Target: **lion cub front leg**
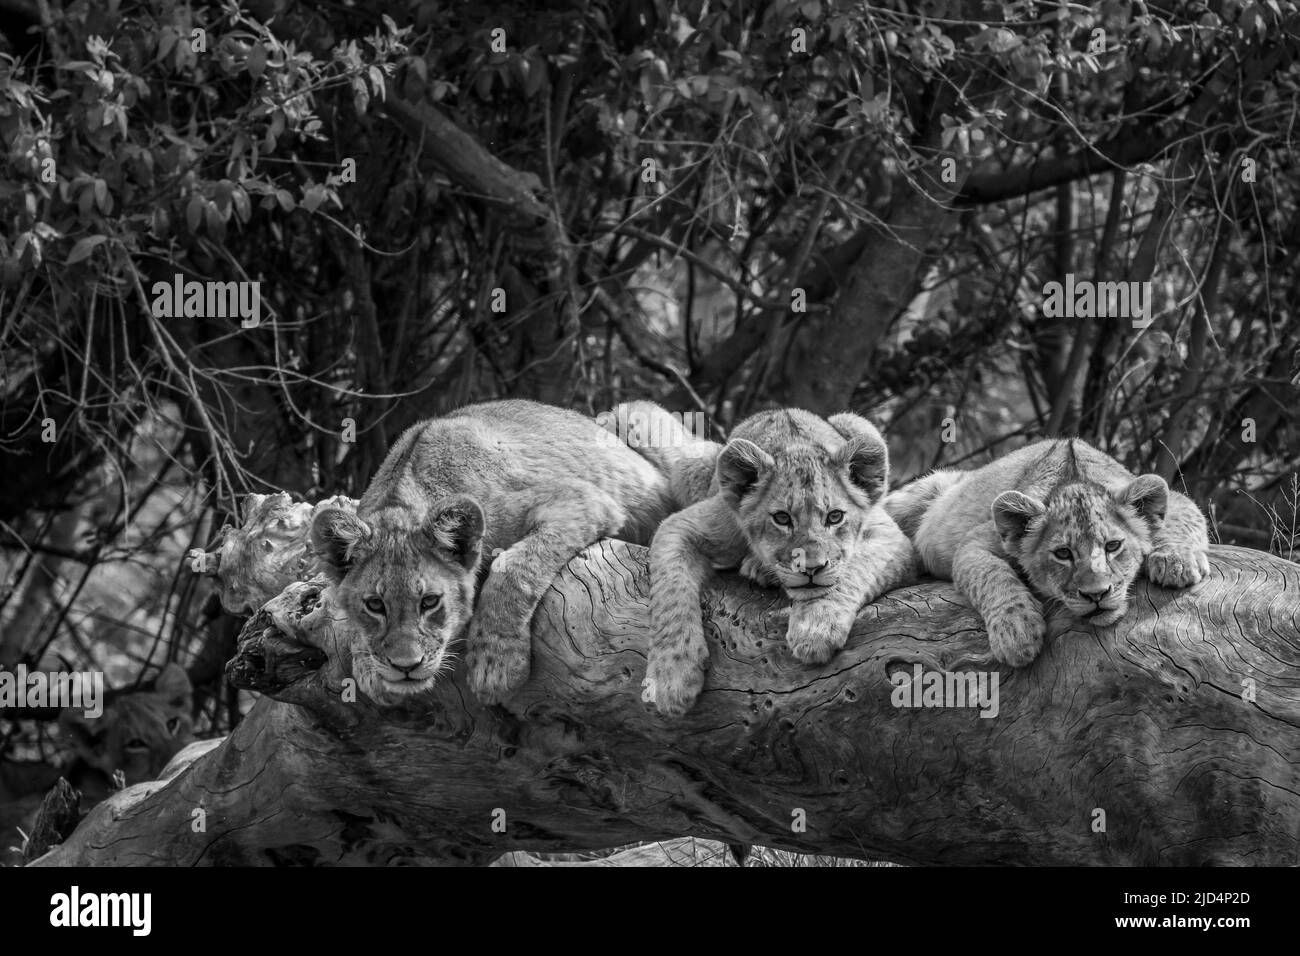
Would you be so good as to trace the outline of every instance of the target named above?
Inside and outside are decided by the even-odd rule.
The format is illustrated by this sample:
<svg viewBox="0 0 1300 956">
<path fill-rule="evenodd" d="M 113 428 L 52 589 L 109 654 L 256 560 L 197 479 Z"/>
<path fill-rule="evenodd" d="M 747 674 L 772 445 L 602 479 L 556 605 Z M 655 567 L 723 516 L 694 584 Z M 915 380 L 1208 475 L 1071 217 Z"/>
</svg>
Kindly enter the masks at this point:
<svg viewBox="0 0 1300 956">
<path fill-rule="evenodd" d="M 1194 502 L 1179 493 L 1169 493 L 1168 508 L 1163 524 L 1153 537 L 1153 547 L 1145 562 L 1146 573 L 1149 580 L 1163 587 L 1182 588 L 1192 586 L 1209 574 L 1208 547 L 1208 534 L 1205 518 Z"/>
<path fill-rule="evenodd" d="M 881 512 L 872 519 L 853 558 L 848 561 L 835 582 L 824 594 L 801 600 L 798 592 L 787 592 L 794 602 L 790 611 L 786 640 L 791 653 L 801 662 L 820 665 L 825 663 L 847 643 L 859 610 L 885 593 L 914 580 L 918 571 L 918 561 L 913 545 L 890 516 Z"/>
<path fill-rule="evenodd" d="M 996 659 L 1013 667 L 1023 667 L 1032 662 L 1041 650 L 1046 632 L 1041 606 L 1010 564 L 998 551 L 993 523 L 989 522 L 967 536 L 955 553 L 952 568 L 952 579 L 957 588 L 971 603 L 983 619 L 989 638 L 992 653 Z"/>
<path fill-rule="evenodd" d="M 583 489 L 541 494 L 528 510 L 526 522 L 531 532 L 493 558 L 489 575 L 483 585 L 468 631 L 466 656 L 469 686 L 479 700 L 491 704 L 500 703 L 527 681 L 531 666 L 531 621 L 538 604 L 560 571 L 584 548 L 618 531 L 627 521 L 627 511 L 609 495 L 593 485 Z"/>
<path fill-rule="evenodd" d="M 654 703 L 659 712 L 669 716 L 680 716 L 690 709 L 703 687 L 709 652 L 704 632 L 700 602 L 702 586 L 714 566 L 735 566 L 745 545 L 723 501 L 715 496 L 668 517 L 660 526 L 650 545 L 650 593 L 651 631 L 643 700 Z"/>
</svg>

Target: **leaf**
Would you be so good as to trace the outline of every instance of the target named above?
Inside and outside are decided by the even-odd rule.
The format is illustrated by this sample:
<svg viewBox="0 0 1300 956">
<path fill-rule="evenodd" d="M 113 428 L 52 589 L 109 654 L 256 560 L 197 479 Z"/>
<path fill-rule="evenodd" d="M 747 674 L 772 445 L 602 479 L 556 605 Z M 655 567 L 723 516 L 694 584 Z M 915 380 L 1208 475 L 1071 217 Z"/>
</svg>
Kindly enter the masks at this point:
<svg viewBox="0 0 1300 956">
<path fill-rule="evenodd" d="M 159 31 L 158 52 L 158 57 L 159 61 L 163 61 L 176 45 L 178 38 L 176 31 L 170 26 L 165 26 Z"/>
<path fill-rule="evenodd" d="M 225 225 L 223 217 L 214 203 L 206 202 L 204 206 L 206 227 L 208 234 L 218 241 L 223 240 L 225 233 Z"/>
<path fill-rule="evenodd" d="M 66 264 L 71 265 L 81 261 L 90 256 L 95 248 L 107 240 L 107 236 L 101 235 L 91 235 L 78 240 L 71 251 Z"/>
<path fill-rule="evenodd" d="M 301 205 L 305 209 L 309 212 L 313 212 L 319 207 L 326 197 L 325 187 L 319 184 L 314 184 L 305 189 Z"/>
<path fill-rule="evenodd" d="M 1000 27 L 989 27 L 968 39 L 968 44 L 975 49 L 987 48 L 994 53 L 1005 53 L 1023 44 L 1023 39 L 1008 29 Z"/>
<path fill-rule="evenodd" d="M 246 65 L 249 73 L 255 78 L 260 78 L 265 70 L 268 56 L 266 48 L 262 42 L 256 42 L 247 55 Z"/>
<path fill-rule="evenodd" d="M 195 195 L 191 199 L 186 209 L 186 222 L 190 232 L 195 235 L 197 235 L 204 213 L 204 204 L 203 199 L 199 196 Z"/>
<path fill-rule="evenodd" d="M 502 73 L 503 80 L 508 75 L 513 81 L 515 86 L 522 90 L 526 88 L 531 66 L 527 58 L 523 56 L 516 56 L 511 58 L 508 67 L 508 73 Z"/>
<path fill-rule="evenodd" d="M 547 68 L 544 60 L 534 60 L 530 59 L 530 67 L 524 89 L 525 96 L 530 99 L 541 90 L 547 79 Z"/>
<path fill-rule="evenodd" d="M 248 197 L 245 191 L 237 185 L 232 192 L 231 199 L 235 214 L 239 221 L 245 223 L 249 221 L 251 213 L 250 205 Z"/>
</svg>

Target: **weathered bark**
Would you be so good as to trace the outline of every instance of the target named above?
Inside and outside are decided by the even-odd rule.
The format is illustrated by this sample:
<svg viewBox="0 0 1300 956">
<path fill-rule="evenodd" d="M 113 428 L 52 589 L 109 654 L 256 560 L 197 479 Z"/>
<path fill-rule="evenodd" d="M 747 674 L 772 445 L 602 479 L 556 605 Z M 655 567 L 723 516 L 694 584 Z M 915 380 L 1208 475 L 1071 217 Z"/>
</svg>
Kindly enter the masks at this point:
<svg viewBox="0 0 1300 956">
<path fill-rule="evenodd" d="M 131 787 L 97 807 L 73 835 L 38 864 L 134 864 L 484 862 L 513 850 L 577 851 L 688 835 L 820 853 L 931 864 L 1295 864 L 1300 820 L 1300 567 L 1252 550 L 1214 548 L 1212 577 L 1190 593 L 1138 585 L 1133 611 L 1111 630 L 1054 630 L 1045 654 L 1026 671 L 997 670 L 978 621 L 950 585 L 932 582 L 896 591 L 863 610 L 849 645 L 824 668 L 802 666 L 783 648 L 784 599 L 730 576 L 705 595 L 703 606 L 713 647 L 712 674 L 696 709 L 680 722 L 665 721 L 639 699 L 647 635 L 645 551 L 605 541 L 581 554 L 556 581 L 535 618 L 532 679 L 505 708 L 479 706 L 457 672 L 420 709 L 386 710 L 342 700 L 339 689 L 347 672 L 317 583 L 295 582 L 248 625 L 234 670 L 270 693 L 227 740 L 167 782 Z M 890 677 L 917 664 L 927 671 L 992 670 L 1000 675 L 999 713 L 985 719 L 969 708 L 897 709 Z"/>
<path fill-rule="evenodd" d="M 714 866 L 739 865 L 733 858 L 727 845 L 718 842 L 693 838 L 677 838 L 672 840 L 644 844 L 594 859 L 569 858 L 573 854 L 553 854 L 544 859 L 524 851 L 513 851 L 494 861 L 490 866 L 521 868 L 590 866 L 604 867 L 691 866 Z"/>
<path fill-rule="evenodd" d="M 57 845 L 75 830 L 79 816 L 81 795 L 65 778 L 61 777 L 43 799 L 30 836 L 22 850 L 22 860 L 26 863 L 38 858 L 53 846 Z"/>
</svg>

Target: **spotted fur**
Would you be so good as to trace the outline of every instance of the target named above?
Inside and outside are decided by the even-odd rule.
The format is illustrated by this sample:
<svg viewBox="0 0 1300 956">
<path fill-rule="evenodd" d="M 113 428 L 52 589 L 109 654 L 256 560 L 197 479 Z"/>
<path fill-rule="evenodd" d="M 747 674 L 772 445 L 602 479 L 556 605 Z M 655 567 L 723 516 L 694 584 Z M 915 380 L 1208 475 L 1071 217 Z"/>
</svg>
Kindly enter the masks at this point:
<svg viewBox="0 0 1300 956">
<path fill-rule="evenodd" d="M 713 461 L 713 478 L 706 495 L 665 520 L 654 537 L 650 551 L 652 628 L 644 695 L 664 714 L 676 716 L 688 711 L 702 689 L 709 656 L 700 610 L 701 586 L 712 569 L 735 568 L 764 585 L 782 587 L 792 601 L 786 643 L 795 658 L 809 664 L 824 664 L 847 640 L 859 608 L 915 574 L 915 555 L 906 537 L 878 504 L 885 491 L 888 475 L 888 450 L 878 431 L 865 419 L 846 413 L 825 420 L 799 409 L 762 412 L 737 425 L 728 444 L 696 459 Z M 688 474 L 691 485 L 699 489 L 698 466 Z M 675 489 L 680 504 L 690 495 L 679 486 Z"/>
<path fill-rule="evenodd" d="M 470 687 L 480 700 L 493 704 L 508 698 L 530 673 L 530 625 L 533 613 L 555 576 L 579 551 L 606 536 L 644 543 L 673 504 L 666 476 L 592 420 L 570 411 L 520 399 L 474 405 L 412 427 L 396 441 L 353 513 L 337 508 L 322 509 L 312 520 L 312 542 L 332 578 L 339 627 L 350 639 L 353 673 L 363 693 L 387 706 L 428 690 L 453 664 L 463 640 Z"/>
<path fill-rule="evenodd" d="M 1046 631 L 1042 598 L 1084 624 L 1110 627 L 1128 611 L 1131 586 L 1142 571 L 1157 585 L 1175 588 L 1189 587 L 1209 573 L 1205 517 L 1187 497 L 1173 492 L 1157 474 L 1134 476 L 1114 459 L 1079 439 L 1039 441 L 974 471 L 937 471 L 887 496 L 884 506 L 901 526 L 910 530 L 924 568 L 931 574 L 953 581 L 984 619 L 994 657 L 1017 668 L 1031 663 L 1041 651 Z"/>
</svg>

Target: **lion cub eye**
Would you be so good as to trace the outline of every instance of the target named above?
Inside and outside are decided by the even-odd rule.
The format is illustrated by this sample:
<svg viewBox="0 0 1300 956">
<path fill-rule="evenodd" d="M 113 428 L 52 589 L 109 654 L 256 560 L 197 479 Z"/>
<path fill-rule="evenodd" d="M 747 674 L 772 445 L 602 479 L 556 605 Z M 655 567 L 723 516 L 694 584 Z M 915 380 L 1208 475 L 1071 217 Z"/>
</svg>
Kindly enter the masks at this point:
<svg viewBox="0 0 1300 956">
<path fill-rule="evenodd" d="M 420 607 L 422 612 L 429 612 L 435 610 L 441 603 L 443 596 L 434 594 L 424 595 L 421 601 Z"/>
<path fill-rule="evenodd" d="M 829 512 L 826 516 L 825 522 L 827 526 L 836 525 L 842 522 L 844 518 L 844 511 L 836 509 Z"/>
<path fill-rule="evenodd" d="M 785 511 L 773 512 L 771 516 L 774 523 L 780 526 L 785 527 L 791 525 L 791 516 Z"/>
<path fill-rule="evenodd" d="M 382 599 L 376 596 L 372 596 L 365 599 L 363 603 L 366 610 L 377 615 L 381 615 L 385 613 L 385 605 Z"/>
<path fill-rule="evenodd" d="M 1118 539 L 1106 541 L 1105 548 L 1106 553 L 1114 553 L 1118 551 L 1122 545 L 1122 541 Z"/>
<path fill-rule="evenodd" d="M 1052 552 L 1053 556 L 1062 561 L 1072 560 L 1073 555 L 1071 549 L 1067 547 L 1061 547 Z"/>
</svg>

